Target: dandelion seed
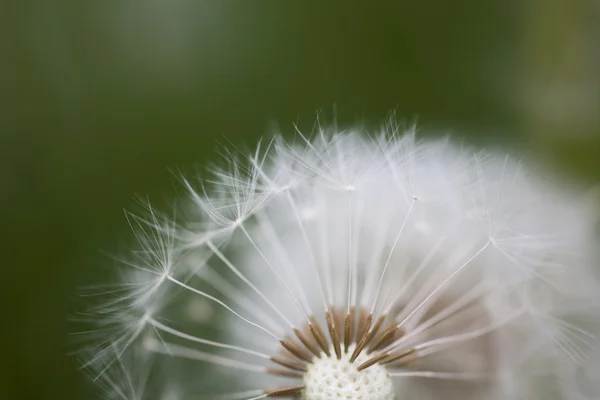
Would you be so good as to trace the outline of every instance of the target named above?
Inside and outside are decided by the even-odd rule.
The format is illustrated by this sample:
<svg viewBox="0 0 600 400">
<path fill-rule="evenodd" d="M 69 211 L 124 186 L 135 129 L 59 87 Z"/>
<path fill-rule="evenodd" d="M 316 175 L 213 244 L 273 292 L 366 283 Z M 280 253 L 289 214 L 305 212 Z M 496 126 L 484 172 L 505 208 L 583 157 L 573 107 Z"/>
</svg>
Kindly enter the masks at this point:
<svg viewBox="0 0 600 400">
<path fill-rule="evenodd" d="M 594 268 L 598 260 L 594 233 L 595 213 L 579 198 L 546 185 L 508 157 L 455 147 L 448 140 L 417 142 L 413 131 L 398 135 L 398 126 L 390 126 L 375 138 L 367 138 L 358 131 L 331 132 L 320 129 L 312 140 L 300 134 L 300 143 L 287 143 L 278 137 L 243 161 L 227 152 L 229 168 L 215 169 L 213 177 L 196 187 L 191 180 L 183 180 L 190 196 L 189 219 L 177 226 L 150 210 L 150 218 L 129 217 L 140 248 L 119 260 L 130 271 L 114 289 L 101 293 L 110 299 L 87 315 L 99 324 L 94 345 L 86 347 L 84 363 L 109 398 L 124 400 L 237 399 L 299 398 L 308 399 L 600 399 L 600 354 L 595 337 L 600 331 L 600 286 Z"/>
</svg>

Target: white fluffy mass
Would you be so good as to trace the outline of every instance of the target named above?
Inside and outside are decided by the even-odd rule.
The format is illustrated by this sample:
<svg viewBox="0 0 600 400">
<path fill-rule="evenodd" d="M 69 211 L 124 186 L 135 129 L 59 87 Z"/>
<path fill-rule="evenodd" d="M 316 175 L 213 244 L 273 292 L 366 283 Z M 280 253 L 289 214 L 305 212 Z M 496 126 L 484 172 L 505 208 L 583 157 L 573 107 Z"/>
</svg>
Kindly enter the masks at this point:
<svg viewBox="0 0 600 400">
<path fill-rule="evenodd" d="M 129 217 L 136 234 L 137 248 L 118 259 L 127 268 L 116 288 L 103 292 L 101 305 L 94 309 L 94 321 L 100 324 L 97 344 L 87 347 L 85 365 L 106 390 L 107 398 L 175 400 L 196 398 L 245 399 L 269 398 L 283 388 L 308 400 L 325 397 L 304 384 L 314 382 L 327 393 L 326 383 L 345 380 L 319 378 L 335 375 L 338 366 L 325 312 L 336 309 L 338 334 L 343 343 L 343 316 L 356 316 L 355 332 L 361 332 L 360 323 L 369 314 L 402 332 L 368 355 L 362 352 L 354 367 L 374 355 L 411 350 L 410 363 L 382 363 L 355 374 L 353 384 L 342 390 L 346 399 L 388 399 L 393 392 L 399 400 L 470 399 L 504 399 L 600 399 L 600 354 L 596 337 L 600 332 L 600 292 L 596 229 L 597 214 L 581 195 L 544 181 L 508 156 L 460 147 L 448 140 L 418 141 L 412 131 L 399 135 L 394 125 L 373 138 L 359 129 L 342 132 L 319 131 L 310 139 L 300 137 L 290 144 L 278 137 L 246 158 L 229 154 L 227 167 L 213 169 L 211 176 L 201 181 L 182 180 L 192 199 L 177 211 L 177 221 L 160 216 L 150 207 L 146 216 Z M 309 325 L 322 329 L 329 353 L 304 361 L 295 358 L 280 343 L 294 336 L 294 329 L 306 332 Z M 369 375 L 393 384 L 393 389 L 369 396 Z M 272 360 L 281 357 L 303 368 L 286 368 Z M 313 347 L 318 347 L 318 340 L 310 338 Z M 346 363 L 351 350 L 342 357 Z"/>
</svg>

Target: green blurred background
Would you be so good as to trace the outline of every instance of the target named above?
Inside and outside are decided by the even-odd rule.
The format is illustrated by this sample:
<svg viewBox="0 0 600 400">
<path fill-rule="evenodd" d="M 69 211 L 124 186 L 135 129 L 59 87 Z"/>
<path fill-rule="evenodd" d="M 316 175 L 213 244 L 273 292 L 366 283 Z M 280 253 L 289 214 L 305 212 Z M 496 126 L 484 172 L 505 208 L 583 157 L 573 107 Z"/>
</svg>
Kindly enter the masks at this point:
<svg viewBox="0 0 600 400">
<path fill-rule="evenodd" d="M 164 205 L 180 191 L 169 168 L 191 171 L 214 157 L 215 144 L 228 140 L 243 148 L 250 148 L 260 136 L 276 127 L 293 134 L 292 122 L 309 131 L 320 109 L 324 120 L 347 124 L 359 122 L 375 128 L 394 110 L 399 120 L 417 121 L 422 131 L 451 132 L 476 144 L 494 143 L 517 148 L 517 152 L 539 156 L 590 185 L 600 177 L 600 2 L 591 0 L 322 1 L 62 0 L 4 0 L 0 4 L 0 174 L 3 256 L 0 294 L 2 301 L 1 399 L 91 399 L 74 358 L 66 355 L 73 347 L 71 315 L 84 307 L 76 288 L 108 273 L 102 251 L 116 251 L 128 235 L 122 209 L 133 207 L 135 194 L 147 195 L 155 204 Z"/>
</svg>

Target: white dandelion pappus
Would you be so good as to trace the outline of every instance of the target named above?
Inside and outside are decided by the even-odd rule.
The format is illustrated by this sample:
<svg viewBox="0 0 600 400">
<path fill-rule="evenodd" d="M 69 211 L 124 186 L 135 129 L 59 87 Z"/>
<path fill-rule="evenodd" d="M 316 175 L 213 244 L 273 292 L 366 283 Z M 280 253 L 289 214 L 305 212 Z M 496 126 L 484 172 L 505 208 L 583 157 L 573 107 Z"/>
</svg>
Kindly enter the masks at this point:
<svg viewBox="0 0 600 400">
<path fill-rule="evenodd" d="M 447 140 L 417 142 L 413 131 L 398 135 L 393 125 L 376 138 L 366 138 L 360 131 L 320 132 L 312 139 L 289 144 L 278 138 L 240 163 L 232 155 L 227 169 L 215 169 L 213 178 L 199 191 L 190 181 L 183 181 L 192 199 L 187 222 L 177 229 L 152 214 L 149 220 L 135 219 L 141 251 L 124 264 L 133 271 L 100 313 L 101 333 L 110 328 L 85 363 L 113 399 L 254 399 L 292 397 L 307 399 L 600 399 L 600 360 L 595 341 L 600 329 L 594 229 L 595 213 L 583 201 L 546 185 L 509 157 L 459 148 Z"/>
</svg>

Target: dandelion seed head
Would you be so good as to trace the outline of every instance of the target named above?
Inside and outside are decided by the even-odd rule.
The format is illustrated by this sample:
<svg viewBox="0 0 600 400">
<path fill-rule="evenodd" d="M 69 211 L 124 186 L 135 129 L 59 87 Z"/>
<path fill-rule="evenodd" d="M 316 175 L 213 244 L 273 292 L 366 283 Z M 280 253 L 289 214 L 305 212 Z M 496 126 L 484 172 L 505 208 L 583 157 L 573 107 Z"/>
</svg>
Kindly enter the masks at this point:
<svg viewBox="0 0 600 400">
<path fill-rule="evenodd" d="M 600 332 L 600 286 L 594 267 L 597 263 L 594 211 L 580 197 L 538 178 L 520 161 L 491 152 L 480 152 L 454 145 L 450 140 L 419 141 L 413 128 L 401 135 L 399 126 L 389 124 L 380 134 L 368 136 L 362 130 L 330 131 L 321 128 L 310 138 L 300 133 L 291 144 L 278 137 L 245 158 L 224 150 L 227 166 L 212 168 L 212 175 L 199 183 L 182 179 L 190 197 L 184 220 L 175 224 L 151 211 L 150 218 L 132 217 L 139 249 L 119 259 L 128 272 L 93 315 L 100 327 L 93 336 L 101 340 L 86 348 L 85 364 L 122 399 L 171 398 L 252 399 L 294 397 L 309 399 L 504 399 L 508 398 L 595 399 L 600 396 L 597 336 Z M 155 390 L 136 391 L 151 382 Z M 136 395 L 126 395 L 133 386 Z"/>
</svg>

